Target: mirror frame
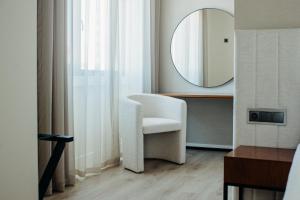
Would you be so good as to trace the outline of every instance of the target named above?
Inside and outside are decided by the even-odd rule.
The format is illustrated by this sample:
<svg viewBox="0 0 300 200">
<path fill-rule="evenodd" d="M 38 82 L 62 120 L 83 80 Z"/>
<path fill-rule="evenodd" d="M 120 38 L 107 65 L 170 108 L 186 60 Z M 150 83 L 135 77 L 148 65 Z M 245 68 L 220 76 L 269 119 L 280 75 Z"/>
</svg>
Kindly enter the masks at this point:
<svg viewBox="0 0 300 200">
<path fill-rule="evenodd" d="M 220 85 L 208 87 L 201 86 L 191 82 L 184 77 L 178 70 L 174 62 L 172 54 L 172 44 L 174 37 L 174 35 L 180 24 L 189 16 L 193 13 L 199 11 L 199 10 L 210 9 L 218 10 L 224 12 L 228 14 L 234 18 L 234 15 L 228 11 L 220 9 L 221 8 L 213 8 L 210 7 L 206 8 L 200 8 L 188 13 L 186 16 L 182 18 L 176 26 L 174 30 L 171 38 L 170 49 L 170 55 L 173 66 L 178 74 L 182 77 L 184 81 L 198 87 L 203 88 L 215 88 L 223 86 L 228 84 L 234 80 L 234 73 L 232 78 Z M 234 44 L 235 42 L 235 35 L 234 37 Z M 234 66 L 233 67 L 234 69 Z"/>
</svg>

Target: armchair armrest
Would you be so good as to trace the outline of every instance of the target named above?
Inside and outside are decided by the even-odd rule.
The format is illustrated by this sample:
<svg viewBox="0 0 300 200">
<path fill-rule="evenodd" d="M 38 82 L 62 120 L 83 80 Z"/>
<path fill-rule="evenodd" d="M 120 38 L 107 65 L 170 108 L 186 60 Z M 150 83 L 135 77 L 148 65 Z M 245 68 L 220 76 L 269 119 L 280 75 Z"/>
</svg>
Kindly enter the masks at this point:
<svg viewBox="0 0 300 200">
<path fill-rule="evenodd" d="M 120 115 L 120 122 L 119 131 L 122 138 L 123 154 L 123 163 L 126 168 L 133 170 L 137 172 L 140 172 L 144 170 L 143 165 L 143 141 L 142 124 L 143 110 L 142 105 L 140 102 L 127 98 L 122 101 Z"/>
<path fill-rule="evenodd" d="M 136 137 L 136 133 L 140 131 L 142 128 L 142 106 L 139 102 L 129 99 L 124 99 L 124 100 L 121 105 L 120 120 L 120 131 L 121 135 L 124 134 L 129 135 L 133 135 L 131 136 Z"/>
</svg>

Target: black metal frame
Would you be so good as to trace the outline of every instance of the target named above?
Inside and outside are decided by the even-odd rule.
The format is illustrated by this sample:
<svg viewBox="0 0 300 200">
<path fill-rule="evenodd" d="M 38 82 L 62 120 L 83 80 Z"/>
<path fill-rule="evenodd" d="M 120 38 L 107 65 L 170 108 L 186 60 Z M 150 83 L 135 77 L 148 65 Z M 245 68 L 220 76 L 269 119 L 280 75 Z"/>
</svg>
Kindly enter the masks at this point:
<svg viewBox="0 0 300 200">
<path fill-rule="evenodd" d="M 224 183 L 223 190 L 223 200 L 228 200 L 228 186 L 232 186 L 240 188 L 239 189 L 239 200 L 243 200 L 244 198 L 243 199 L 244 193 L 244 189 L 247 188 L 254 189 L 267 190 L 283 192 L 286 190 L 281 188 L 264 187 L 250 185 L 242 184 L 238 184 Z"/>
<path fill-rule="evenodd" d="M 38 134 L 38 139 L 42 141 L 45 141 L 56 142 L 56 144 L 51 156 L 39 182 L 39 200 L 42 200 L 46 192 L 53 175 L 63 153 L 66 143 L 72 142 L 75 139 L 71 136 L 56 135 L 42 134 Z"/>
<path fill-rule="evenodd" d="M 190 146 L 186 146 L 186 149 L 199 150 L 203 150 L 214 151 L 229 152 L 233 150 L 233 149 L 218 148 L 210 147 L 198 147 Z"/>
</svg>

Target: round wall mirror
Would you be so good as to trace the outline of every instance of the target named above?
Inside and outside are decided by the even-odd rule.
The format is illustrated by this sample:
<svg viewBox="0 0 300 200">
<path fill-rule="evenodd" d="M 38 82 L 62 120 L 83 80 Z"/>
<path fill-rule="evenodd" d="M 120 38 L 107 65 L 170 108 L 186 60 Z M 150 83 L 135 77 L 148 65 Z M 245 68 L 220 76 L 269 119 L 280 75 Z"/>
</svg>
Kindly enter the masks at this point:
<svg viewBox="0 0 300 200">
<path fill-rule="evenodd" d="M 181 21 L 174 32 L 171 45 L 171 54 L 174 65 L 177 70 L 182 77 L 189 82 L 195 85 L 203 87 L 214 87 L 222 85 L 233 79 L 234 61 L 234 19 L 232 15 L 227 12 L 222 10 L 208 8 L 210 9 L 204 9 L 198 10 L 190 14 Z"/>
</svg>

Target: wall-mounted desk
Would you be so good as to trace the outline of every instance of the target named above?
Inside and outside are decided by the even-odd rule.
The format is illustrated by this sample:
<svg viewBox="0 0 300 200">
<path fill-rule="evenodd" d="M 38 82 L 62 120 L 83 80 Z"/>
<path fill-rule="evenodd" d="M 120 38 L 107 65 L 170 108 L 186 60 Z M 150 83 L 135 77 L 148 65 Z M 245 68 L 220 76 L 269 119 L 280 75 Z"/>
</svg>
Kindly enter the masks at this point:
<svg viewBox="0 0 300 200">
<path fill-rule="evenodd" d="M 184 93 L 160 93 L 160 95 L 168 96 L 178 98 L 195 98 L 212 99 L 233 99 L 233 95 L 227 94 L 200 94 Z"/>
<path fill-rule="evenodd" d="M 187 147 L 209 148 L 228 149 L 232 149 L 233 125 L 233 100 L 234 98 L 232 94 L 208 94 L 186 93 L 159 93 L 163 95 L 183 99 L 187 102 L 188 109 L 187 130 Z"/>
</svg>

